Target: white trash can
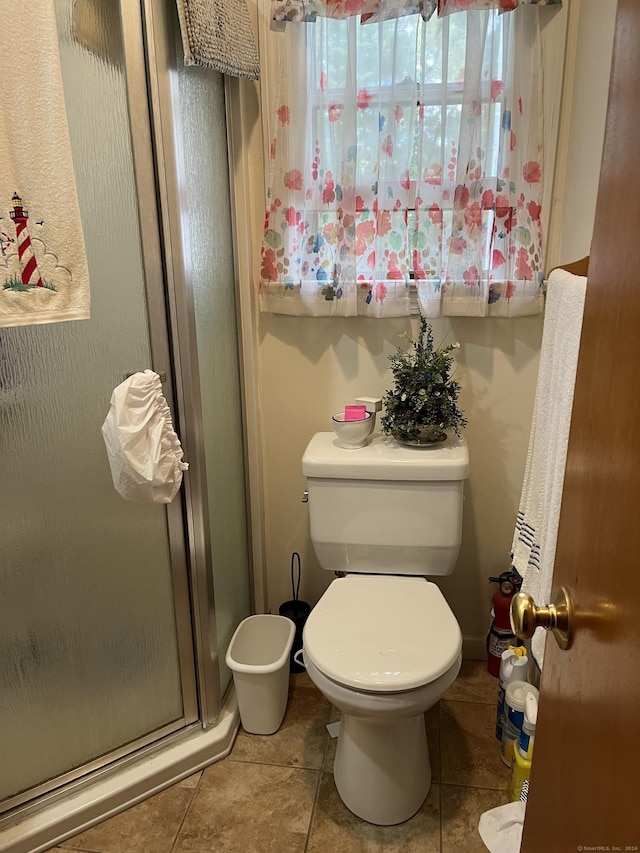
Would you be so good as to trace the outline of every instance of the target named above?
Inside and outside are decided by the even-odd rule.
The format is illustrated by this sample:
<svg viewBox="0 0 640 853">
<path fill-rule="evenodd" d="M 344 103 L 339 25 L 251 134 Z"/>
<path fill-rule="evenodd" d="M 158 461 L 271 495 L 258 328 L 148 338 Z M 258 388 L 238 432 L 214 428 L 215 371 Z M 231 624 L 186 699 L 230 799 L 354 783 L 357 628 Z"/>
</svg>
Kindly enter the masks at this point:
<svg viewBox="0 0 640 853">
<path fill-rule="evenodd" d="M 232 670 L 242 726 L 249 733 L 267 735 L 275 733 L 281 725 L 287 707 L 289 680 L 289 658 L 295 635 L 295 625 L 290 619 L 276 615 L 254 615 L 243 620 L 234 633 L 225 658 L 227 665 Z"/>
</svg>

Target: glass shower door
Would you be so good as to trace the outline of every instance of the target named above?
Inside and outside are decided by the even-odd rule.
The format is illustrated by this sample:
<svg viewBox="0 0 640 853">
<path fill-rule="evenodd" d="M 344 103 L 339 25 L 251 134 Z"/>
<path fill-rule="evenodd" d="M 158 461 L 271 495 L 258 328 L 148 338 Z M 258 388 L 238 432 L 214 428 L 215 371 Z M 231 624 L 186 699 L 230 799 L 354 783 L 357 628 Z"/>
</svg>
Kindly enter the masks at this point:
<svg viewBox="0 0 640 853">
<path fill-rule="evenodd" d="M 195 334 L 202 409 L 204 455 L 206 464 L 212 572 L 216 609 L 216 633 L 218 649 L 226 651 L 237 625 L 250 613 L 248 543 L 244 470 L 243 419 L 239 389 L 241 385 L 234 279 L 234 267 L 224 86 L 224 76 L 211 69 L 183 65 L 180 34 L 175 3 L 164 3 L 169 46 L 169 65 L 174 76 L 175 135 L 179 138 L 177 167 L 188 228 L 183 227 L 183 240 L 195 313 Z M 232 676 L 221 653 L 218 658 L 221 692 L 229 687 Z"/>
<path fill-rule="evenodd" d="M 56 0 L 66 104 L 91 283 L 92 308 L 90 321 L 0 330 L 0 710 L 0 811 L 58 781 L 179 728 L 196 718 L 189 610 L 176 616 L 175 593 L 185 596 L 186 574 L 175 541 L 169 542 L 167 512 L 163 506 L 128 504 L 114 490 L 100 430 L 113 388 L 130 372 L 151 367 L 150 333 L 141 248 L 118 15 L 105 15 L 95 32 L 95 43 L 80 44 L 77 14 L 84 4 L 77 0 Z"/>
</svg>

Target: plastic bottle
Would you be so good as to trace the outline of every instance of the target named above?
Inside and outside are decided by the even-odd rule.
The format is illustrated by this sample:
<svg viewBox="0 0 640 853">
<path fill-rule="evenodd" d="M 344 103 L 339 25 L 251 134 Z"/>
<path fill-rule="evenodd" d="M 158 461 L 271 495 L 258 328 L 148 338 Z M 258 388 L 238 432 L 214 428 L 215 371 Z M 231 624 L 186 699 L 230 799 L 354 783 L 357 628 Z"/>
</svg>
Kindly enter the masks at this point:
<svg viewBox="0 0 640 853">
<path fill-rule="evenodd" d="M 524 718 L 522 728 L 518 742 L 513 751 L 511 778 L 508 788 L 508 795 L 511 802 L 521 800 L 523 787 L 528 787 L 530 775 L 538 709 L 538 699 L 534 694 L 528 693 L 525 700 Z"/>
<path fill-rule="evenodd" d="M 501 746 L 501 759 L 507 766 L 511 767 L 514 747 L 520 736 L 524 719 L 525 701 L 528 694 L 532 694 L 538 701 L 539 691 L 532 685 L 522 681 L 514 681 L 507 685 L 505 697 L 505 721 L 503 727 Z"/>
<path fill-rule="evenodd" d="M 505 715 L 505 695 L 507 685 L 514 681 L 526 681 L 529 661 L 524 647 L 515 647 L 511 646 L 506 651 L 502 652 L 500 669 L 496 724 L 496 738 L 501 742 Z"/>
</svg>

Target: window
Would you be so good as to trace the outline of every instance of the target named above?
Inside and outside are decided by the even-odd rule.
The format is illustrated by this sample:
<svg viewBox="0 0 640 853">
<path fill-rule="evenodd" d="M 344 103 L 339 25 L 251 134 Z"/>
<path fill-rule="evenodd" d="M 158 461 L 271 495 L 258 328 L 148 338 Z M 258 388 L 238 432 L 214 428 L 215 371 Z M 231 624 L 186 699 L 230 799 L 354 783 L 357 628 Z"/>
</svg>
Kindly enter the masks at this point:
<svg viewBox="0 0 640 853">
<path fill-rule="evenodd" d="M 423 314 L 460 313 L 471 315 L 537 313 L 541 307 L 542 250 L 540 220 L 540 108 L 537 91 L 539 60 L 534 53 L 514 50 L 516 31 L 532 28 L 532 9 L 501 16 L 493 10 L 461 13 L 425 21 L 417 14 L 365 25 L 355 17 L 339 20 L 318 17 L 314 24 L 287 26 L 275 136 L 271 143 L 272 175 L 262 267 L 262 308 L 290 313 L 392 315 L 410 313 L 413 282 Z"/>
</svg>

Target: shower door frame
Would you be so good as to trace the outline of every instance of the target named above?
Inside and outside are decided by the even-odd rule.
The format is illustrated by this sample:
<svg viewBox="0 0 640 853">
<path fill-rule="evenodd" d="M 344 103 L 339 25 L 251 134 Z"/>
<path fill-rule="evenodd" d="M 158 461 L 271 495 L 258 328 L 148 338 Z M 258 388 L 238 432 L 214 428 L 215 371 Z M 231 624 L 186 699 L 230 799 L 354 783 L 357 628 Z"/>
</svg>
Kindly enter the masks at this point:
<svg viewBox="0 0 640 853">
<path fill-rule="evenodd" d="M 145 251 L 152 266 L 162 256 L 165 266 L 155 272 L 163 284 L 167 318 L 170 324 L 177 409 L 182 441 L 190 467 L 188 480 L 183 491 L 189 551 L 189 576 L 192 589 L 191 603 L 201 724 L 205 729 L 216 724 L 222 703 L 217 643 L 211 538 L 209 519 L 201 394 L 193 292 L 187 272 L 188 265 L 183 242 L 181 221 L 186 205 L 179 178 L 179 136 L 176 128 L 174 101 L 177 96 L 171 70 L 169 36 L 164 14 L 166 6 L 154 0 L 140 0 L 137 4 L 120 0 L 132 135 L 134 142 L 134 160 L 138 190 L 148 200 L 149 216 L 155 226 Z M 143 92 L 149 113 L 136 110 Z"/>
<path fill-rule="evenodd" d="M 169 215 L 169 197 L 178 198 L 174 166 L 175 153 L 159 126 L 159 103 L 168 96 L 162 89 L 168 74 L 164 46 L 165 31 L 154 29 L 152 5 L 146 0 L 136 4 L 120 0 L 120 9 L 131 144 L 137 195 L 141 250 L 152 366 L 162 377 L 164 394 L 169 404 L 190 466 L 178 500 L 166 505 L 167 530 L 183 708 L 182 716 L 166 725 L 52 779 L 4 800 L 0 806 L 0 835 L 6 822 L 42 809 L 57 801 L 61 793 L 72 794 L 111 770 L 129 766 L 131 762 L 156 752 L 160 741 L 170 744 L 215 725 L 224 709 L 221 693 L 216 642 L 215 610 L 204 460 L 199 382 L 193 304 L 186 287 L 179 231 Z M 132 364 L 132 373 L 142 367 Z"/>
<path fill-rule="evenodd" d="M 186 279 L 180 220 L 185 206 L 178 187 L 174 129 L 171 114 L 171 91 L 167 31 L 162 25 L 162 15 L 154 15 L 153 3 L 147 0 L 132 3 L 120 0 L 120 6 L 134 168 L 138 198 L 141 242 L 148 299 L 153 363 L 165 364 L 167 379 L 172 376 L 171 394 L 175 404 L 174 412 L 189 469 L 182 488 L 184 516 L 178 506 L 170 532 L 187 539 L 187 566 L 191 595 L 187 603 L 191 610 L 199 713 L 198 718 L 205 729 L 216 723 L 222 707 L 217 648 L 217 638 L 209 520 L 200 389 L 193 295 Z"/>
</svg>

